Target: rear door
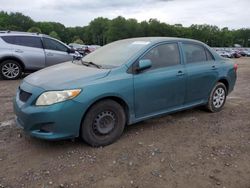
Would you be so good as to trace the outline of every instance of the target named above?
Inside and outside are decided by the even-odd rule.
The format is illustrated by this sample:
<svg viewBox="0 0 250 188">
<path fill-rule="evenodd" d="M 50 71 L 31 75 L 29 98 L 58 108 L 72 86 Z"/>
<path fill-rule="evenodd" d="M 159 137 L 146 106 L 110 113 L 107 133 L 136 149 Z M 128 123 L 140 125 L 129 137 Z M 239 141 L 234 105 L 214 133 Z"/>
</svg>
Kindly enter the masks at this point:
<svg viewBox="0 0 250 188">
<path fill-rule="evenodd" d="M 73 59 L 73 54 L 67 53 L 69 52 L 69 48 L 65 45 L 61 43 L 60 42 L 50 38 L 43 37 L 43 42 L 45 50 L 46 66 L 49 66 L 64 62 L 68 61 L 72 61 Z"/>
<path fill-rule="evenodd" d="M 152 67 L 142 72 L 134 74 L 134 89 L 135 113 L 137 118 L 163 113 L 173 108 L 183 105 L 185 96 L 186 88 L 186 78 L 184 65 L 181 62 L 181 57 L 179 52 L 178 43 L 166 43 L 158 45 L 147 52 L 141 59 L 149 59 L 152 63 Z"/>
<path fill-rule="evenodd" d="M 18 35 L 16 36 L 4 36 L 2 37 L 4 41 L 10 44 L 12 44 L 11 46 L 13 54 L 13 56 L 19 58 L 25 65 L 25 69 L 33 70 L 37 70 L 45 67 L 45 57 L 44 50 L 42 44 L 41 38 L 38 36 L 22 36 Z"/>
<path fill-rule="evenodd" d="M 206 47 L 202 45 L 194 43 L 182 43 L 182 50 L 184 54 L 184 56 L 186 67 L 188 77 L 187 78 L 187 93 L 185 101 L 185 104 L 189 104 L 205 102 L 207 100 L 211 90 L 217 80 L 218 76 L 217 68 L 218 68 L 212 55 Z"/>
</svg>

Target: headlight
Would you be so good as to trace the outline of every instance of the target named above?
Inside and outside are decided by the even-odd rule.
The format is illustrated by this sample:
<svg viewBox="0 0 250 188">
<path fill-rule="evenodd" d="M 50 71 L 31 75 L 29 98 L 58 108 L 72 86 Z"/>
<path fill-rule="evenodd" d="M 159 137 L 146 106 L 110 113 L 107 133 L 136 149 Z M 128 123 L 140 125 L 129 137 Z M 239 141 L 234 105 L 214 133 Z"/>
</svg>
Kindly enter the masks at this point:
<svg viewBox="0 0 250 188">
<path fill-rule="evenodd" d="M 70 90 L 54 91 L 50 91 L 42 93 L 38 98 L 36 102 L 36 105 L 39 106 L 49 105 L 64 101 L 75 98 L 81 91 L 81 89 L 73 89 L 75 90 Z"/>
</svg>

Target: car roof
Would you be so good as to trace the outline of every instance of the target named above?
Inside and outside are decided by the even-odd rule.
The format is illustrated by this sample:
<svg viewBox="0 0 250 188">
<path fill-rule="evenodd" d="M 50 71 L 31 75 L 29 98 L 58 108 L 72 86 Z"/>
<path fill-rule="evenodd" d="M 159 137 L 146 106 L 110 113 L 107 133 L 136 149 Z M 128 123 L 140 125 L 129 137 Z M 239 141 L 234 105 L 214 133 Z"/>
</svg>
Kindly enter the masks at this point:
<svg viewBox="0 0 250 188">
<path fill-rule="evenodd" d="M 137 37 L 139 38 L 134 38 L 122 39 L 125 40 L 130 40 L 135 42 L 139 41 L 148 42 L 152 44 L 153 43 L 165 42 L 170 41 L 177 41 L 190 42 L 203 43 L 197 40 L 184 38 L 170 37 Z"/>
<path fill-rule="evenodd" d="M 27 32 L 13 31 L 0 31 L 0 36 L 31 36 L 46 37 L 51 37 L 49 36 L 44 34 L 36 33 Z"/>
</svg>

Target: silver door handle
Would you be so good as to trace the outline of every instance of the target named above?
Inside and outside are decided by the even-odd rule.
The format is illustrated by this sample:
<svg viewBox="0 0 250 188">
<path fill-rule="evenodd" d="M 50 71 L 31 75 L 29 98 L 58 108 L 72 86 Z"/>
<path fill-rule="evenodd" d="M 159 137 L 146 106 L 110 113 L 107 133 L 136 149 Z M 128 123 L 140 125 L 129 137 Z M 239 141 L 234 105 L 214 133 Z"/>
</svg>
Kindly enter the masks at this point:
<svg viewBox="0 0 250 188">
<path fill-rule="evenodd" d="M 53 56 L 53 53 L 47 53 L 47 56 Z"/>
<path fill-rule="evenodd" d="M 23 51 L 19 49 L 15 49 L 15 52 L 19 53 L 23 53 Z"/>
</svg>

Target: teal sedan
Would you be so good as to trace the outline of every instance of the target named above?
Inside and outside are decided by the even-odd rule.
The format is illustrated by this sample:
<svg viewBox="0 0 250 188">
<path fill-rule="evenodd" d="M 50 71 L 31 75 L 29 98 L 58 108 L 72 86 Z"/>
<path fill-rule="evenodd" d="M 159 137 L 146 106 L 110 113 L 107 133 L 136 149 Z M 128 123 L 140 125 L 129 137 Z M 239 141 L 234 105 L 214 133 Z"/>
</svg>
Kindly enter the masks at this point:
<svg viewBox="0 0 250 188">
<path fill-rule="evenodd" d="M 80 60 L 68 62 L 43 69 L 28 76 L 24 79 L 18 89 L 14 102 L 14 107 L 17 125 L 30 135 L 41 139 L 54 140 L 81 137 L 84 141 L 93 146 L 104 146 L 112 143 L 120 137 L 126 125 L 133 124 L 157 116 L 199 106 L 206 106 L 209 111 L 218 112 L 223 108 L 228 94 L 233 90 L 236 80 L 237 65 L 230 60 L 219 56 L 216 52 L 204 43 L 194 40 L 178 38 L 156 37 L 147 37 L 143 38 L 135 38 L 122 40 L 111 43 L 102 47 Z"/>
</svg>

